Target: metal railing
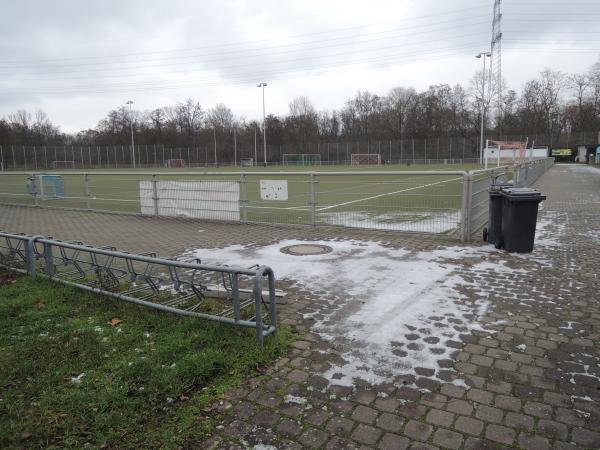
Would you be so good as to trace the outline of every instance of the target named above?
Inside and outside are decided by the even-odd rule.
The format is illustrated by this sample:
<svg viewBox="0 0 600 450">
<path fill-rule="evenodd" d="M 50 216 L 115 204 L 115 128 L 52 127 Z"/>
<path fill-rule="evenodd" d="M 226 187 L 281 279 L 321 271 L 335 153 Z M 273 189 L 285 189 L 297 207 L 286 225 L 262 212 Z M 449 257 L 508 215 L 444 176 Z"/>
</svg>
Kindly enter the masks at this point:
<svg viewBox="0 0 600 450">
<path fill-rule="evenodd" d="M 522 186 L 524 187 L 532 185 L 536 181 L 547 171 L 554 165 L 554 158 L 545 158 L 543 159 L 535 160 L 528 163 L 515 166 L 514 173 L 514 182 L 516 186 Z"/>
<path fill-rule="evenodd" d="M 153 253 L 136 254 L 120 251 L 113 247 L 94 247 L 78 242 L 67 242 L 39 236 L 0 232 L 0 267 L 33 276 L 42 276 L 61 283 L 139 305 L 179 315 L 194 317 L 245 327 L 255 328 L 257 341 L 262 345 L 265 336 L 276 333 L 277 327 L 275 279 L 271 268 L 258 265 L 248 268 L 202 264 L 200 260 L 185 261 L 162 258 Z M 267 290 L 263 292 L 263 281 L 267 279 Z"/>
<path fill-rule="evenodd" d="M 466 172 L 453 170 L 443 171 L 353 171 L 281 172 L 65 172 L 57 174 L 64 182 L 64 196 L 46 196 L 40 185 L 48 174 L 23 172 L 0 173 L 0 203 L 13 204 L 159 216 L 184 217 L 227 221 L 322 226 L 329 226 L 441 234 L 457 233 L 461 225 L 462 185 Z M 26 189 L 27 179 L 36 179 L 31 190 Z"/>
<path fill-rule="evenodd" d="M 156 216 L 183 217 L 231 222 L 326 226 L 411 232 L 452 236 L 466 240 L 485 223 L 487 215 L 487 189 L 496 178 L 513 176 L 519 185 L 530 184 L 553 165 L 553 160 L 549 158 L 529 162 L 509 168 L 503 167 L 481 170 L 396 171 L 392 170 L 359 171 L 353 170 L 342 171 L 228 172 L 62 172 L 57 175 L 65 183 L 61 195 L 45 195 L 52 190 L 42 188 L 48 173 L 13 172 L 0 174 L 0 203 Z M 31 184 L 26 188 L 27 178 Z"/>
<path fill-rule="evenodd" d="M 554 165 L 554 158 L 544 158 L 523 163 L 512 166 L 504 166 L 483 170 L 476 170 L 468 172 L 468 181 L 466 185 L 464 215 L 463 240 L 470 240 L 474 233 L 482 229 L 488 221 L 489 211 L 489 189 L 492 184 L 507 182 L 511 182 L 516 186 L 525 187 L 531 185 Z"/>
</svg>

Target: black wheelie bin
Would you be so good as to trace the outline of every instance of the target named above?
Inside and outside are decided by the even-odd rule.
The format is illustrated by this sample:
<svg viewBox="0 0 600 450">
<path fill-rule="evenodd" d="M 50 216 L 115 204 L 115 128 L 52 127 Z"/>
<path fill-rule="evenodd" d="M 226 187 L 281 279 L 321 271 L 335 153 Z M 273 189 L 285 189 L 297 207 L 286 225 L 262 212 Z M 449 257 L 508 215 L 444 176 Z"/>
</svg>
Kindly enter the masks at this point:
<svg viewBox="0 0 600 450">
<path fill-rule="evenodd" d="M 496 244 L 497 248 L 503 247 L 507 252 L 528 253 L 533 251 L 538 210 L 539 203 L 546 199 L 546 196 L 542 195 L 540 191 L 530 188 L 511 187 L 502 189 L 502 221 L 500 242 Z"/>
<path fill-rule="evenodd" d="M 503 197 L 500 189 L 512 187 L 513 185 L 509 183 L 500 183 L 498 184 L 493 184 L 489 189 L 489 211 L 488 226 L 483 229 L 483 240 L 493 245 L 497 246 L 501 236 L 502 216 Z"/>
</svg>

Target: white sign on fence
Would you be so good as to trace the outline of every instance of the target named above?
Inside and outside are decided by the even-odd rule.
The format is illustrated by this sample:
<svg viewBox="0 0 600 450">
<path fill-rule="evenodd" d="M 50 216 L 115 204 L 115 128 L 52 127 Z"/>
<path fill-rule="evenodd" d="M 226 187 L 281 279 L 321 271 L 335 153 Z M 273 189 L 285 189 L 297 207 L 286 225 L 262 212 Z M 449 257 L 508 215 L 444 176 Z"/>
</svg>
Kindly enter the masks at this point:
<svg viewBox="0 0 600 450">
<path fill-rule="evenodd" d="M 187 217 L 217 220 L 240 221 L 240 204 L 239 183 L 235 181 L 157 181 L 156 185 L 158 201 L 158 215 L 164 216 Z M 152 181 L 140 181 L 140 196 L 141 214 L 155 215 L 155 207 Z"/>
<path fill-rule="evenodd" d="M 260 192 L 262 200 L 273 200 L 288 201 L 288 184 L 287 180 L 260 180 Z"/>
</svg>

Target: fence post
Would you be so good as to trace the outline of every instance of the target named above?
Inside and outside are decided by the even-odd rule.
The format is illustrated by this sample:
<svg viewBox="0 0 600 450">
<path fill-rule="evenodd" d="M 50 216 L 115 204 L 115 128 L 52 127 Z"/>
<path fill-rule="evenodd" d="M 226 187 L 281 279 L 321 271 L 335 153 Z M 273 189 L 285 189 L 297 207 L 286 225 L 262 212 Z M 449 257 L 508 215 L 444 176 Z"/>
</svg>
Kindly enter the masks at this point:
<svg viewBox="0 0 600 450">
<path fill-rule="evenodd" d="M 35 243 L 35 239 L 40 236 L 34 236 L 28 240 L 26 244 L 27 271 L 32 278 L 33 279 L 37 278 L 36 277 L 35 248 L 34 250 Z"/>
<path fill-rule="evenodd" d="M 245 173 L 241 173 L 240 186 L 241 209 L 242 215 L 242 222 L 245 223 L 247 222 L 247 208 L 248 204 L 247 189 L 247 178 Z"/>
<path fill-rule="evenodd" d="M 311 224 L 313 227 L 316 226 L 316 177 L 314 172 L 310 174 L 310 179 L 309 183 L 310 187 L 310 192 L 311 212 Z"/>
<path fill-rule="evenodd" d="M 44 242 L 43 247 L 43 252 L 45 263 L 45 274 L 51 277 L 55 275 L 55 268 L 52 253 L 52 245 Z"/>
<path fill-rule="evenodd" d="M 157 185 L 156 174 L 152 174 L 152 180 L 153 198 L 152 196 L 153 201 L 154 211 L 154 215 L 157 216 L 159 215 L 159 203 L 158 190 Z"/>
<path fill-rule="evenodd" d="M 466 242 L 470 240 L 470 232 L 471 210 L 471 181 L 472 183 L 470 172 L 466 172 L 463 177 L 462 207 L 462 236 L 461 238 L 462 242 Z"/>
<path fill-rule="evenodd" d="M 89 185 L 89 176 L 86 172 L 86 174 L 84 174 L 84 185 L 86 201 L 86 209 L 89 210 L 91 209 L 91 195 Z"/>
<path fill-rule="evenodd" d="M 40 190 L 43 197 L 43 181 L 41 176 L 36 176 L 35 174 L 31 174 L 30 178 L 33 180 L 33 186 L 34 190 L 33 194 L 34 200 L 34 206 L 38 207 L 39 206 L 39 202 Z"/>
</svg>

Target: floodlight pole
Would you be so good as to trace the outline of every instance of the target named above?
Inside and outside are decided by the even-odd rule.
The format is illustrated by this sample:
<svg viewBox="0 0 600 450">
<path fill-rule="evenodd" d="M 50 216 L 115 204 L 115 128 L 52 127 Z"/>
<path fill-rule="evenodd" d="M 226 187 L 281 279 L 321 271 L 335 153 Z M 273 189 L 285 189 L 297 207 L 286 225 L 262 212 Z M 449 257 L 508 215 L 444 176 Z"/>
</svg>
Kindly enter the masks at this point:
<svg viewBox="0 0 600 450">
<path fill-rule="evenodd" d="M 482 52 L 475 56 L 478 58 L 483 58 L 482 88 L 481 109 L 480 114 L 481 114 L 480 137 L 480 164 L 482 164 L 484 156 L 483 153 L 484 131 L 485 103 L 485 94 L 486 62 L 486 58 L 491 56 L 491 53 L 487 52 Z"/>
<path fill-rule="evenodd" d="M 233 129 L 234 145 L 234 166 L 237 167 L 237 138 L 236 133 L 236 129 L 235 125 Z"/>
<path fill-rule="evenodd" d="M 264 166 L 267 167 L 267 161 L 266 138 L 266 125 L 265 102 L 265 90 L 264 88 L 268 85 L 266 84 L 268 83 L 262 82 L 257 85 L 258 88 L 262 87 L 262 92 L 263 114 L 263 140 L 264 162 Z"/>
<path fill-rule="evenodd" d="M 256 166 L 258 165 L 257 154 L 257 128 L 255 125 L 254 134 L 254 165 Z"/>
<path fill-rule="evenodd" d="M 133 124 L 132 107 L 133 101 L 130 100 L 125 103 L 129 105 L 130 113 L 130 119 L 131 139 L 131 146 L 132 162 L 134 170 L 136 168 L 135 157 L 134 135 L 133 128 Z"/>
</svg>

